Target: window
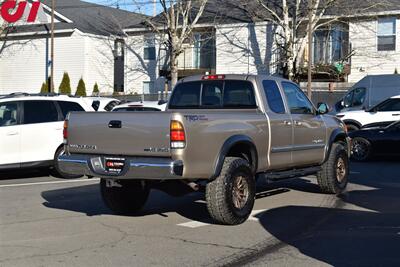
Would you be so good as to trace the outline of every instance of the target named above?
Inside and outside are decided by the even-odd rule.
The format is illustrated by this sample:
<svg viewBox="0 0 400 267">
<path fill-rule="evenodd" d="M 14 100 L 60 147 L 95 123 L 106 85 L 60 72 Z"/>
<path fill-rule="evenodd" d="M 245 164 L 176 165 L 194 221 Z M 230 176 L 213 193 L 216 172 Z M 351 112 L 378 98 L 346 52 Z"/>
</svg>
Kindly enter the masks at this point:
<svg viewBox="0 0 400 267">
<path fill-rule="evenodd" d="M 351 106 L 354 107 L 360 106 L 364 104 L 366 93 L 366 89 L 364 88 L 358 88 L 354 90 L 354 94 L 352 104 Z"/>
<path fill-rule="evenodd" d="M 18 104 L 15 102 L 8 102 L 4 103 L 0 103 L 0 127 L 10 126 L 17 125 L 18 123 L 17 117 L 18 109 Z"/>
<path fill-rule="evenodd" d="M 220 108 L 233 109 L 237 108 L 242 109 L 251 109 L 257 107 L 253 87 L 249 81 L 229 80 L 225 81 L 221 80 L 216 81 L 201 81 L 182 83 L 177 85 L 172 95 L 169 108 L 174 109 L 182 109 L 189 108 L 187 109 L 204 108 Z"/>
<path fill-rule="evenodd" d="M 378 20 L 378 32 L 377 36 L 378 42 L 378 51 L 395 51 L 396 49 L 396 18 L 394 17 L 390 17 L 388 18 L 382 18 Z"/>
<path fill-rule="evenodd" d="M 223 82 L 224 81 L 212 81 L 214 82 L 203 83 L 202 96 L 202 106 L 207 107 L 221 107 L 222 105 Z"/>
<path fill-rule="evenodd" d="M 155 90 L 154 86 L 154 82 L 148 81 L 144 81 L 143 84 L 143 94 L 152 94 L 156 93 Z"/>
<path fill-rule="evenodd" d="M 251 83 L 246 81 L 226 81 L 224 89 L 224 97 L 223 104 L 225 108 L 229 107 L 230 108 L 256 108 L 256 104 L 254 92 L 253 87 Z"/>
<path fill-rule="evenodd" d="M 156 60 L 155 40 L 153 36 L 145 36 L 144 39 L 144 60 Z"/>
<path fill-rule="evenodd" d="M 344 99 L 344 107 L 348 108 L 351 107 L 355 107 L 363 105 L 365 100 L 366 94 L 366 89 L 364 88 L 356 88 L 347 94 Z"/>
<path fill-rule="evenodd" d="M 72 111 L 85 111 L 78 103 L 65 101 L 58 101 L 58 103 L 60 107 L 61 111 L 63 115 L 63 119 L 65 119 L 68 113 Z"/>
<path fill-rule="evenodd" d="M 111 102 L 107 104 L 104 108 L 105 111 L 110 111 L 116 106 L 120 104 L 120 102 L 118 101 L 111 101 Z"/>
<path fill-rule="evenodd" d="M 389 99 L 380 104 L 379 104 L 376 110 L 379 111 L 383 112 L 400 111 L 400 99 Z"/>
<path fill-rule="evenodd" d="M 271 110 L 276 113 L 281 113 L 281 114 L 285 113 L 285 109 L 281 94 L 278 86 L 276 82 L 271 80 L 263 80 L 263 85 L 268 104 Z"/>
<path fill-rule="evenodd" d="M 50 122 L 54 122 L 58 121 L 58 112 L 56 108 L 55 103 L 52 101 L 25 101 L 24 104 L 24 124 L 45 123 Z"/>
<path fill-rule="evenodd" d="M 180 109 L 187 108 L 199 108 L 200 106 L 200 94 L 202 82 L 189 82 L 187 83 L 182 83 L 177 85 L 173 92 L 170 103 L 170 108 L 182 108 Z"/>
<path fill-rule="evenodd" d="M 283 87 L 287 100 L 290 110 L 292 114 L 314 114 L 314 107 L 303 92 L 299 87 L 292 83 L 286 82 L 282 82 Z"/>
<path fill-rule="evenodd" d="M 341 61 L 346 58 L 348 54 L 349 42 L 349 38 L 348 31 L 347 27 L 342 24 L 334 24 L 327 27 L 316 30 L 313 37 L 314 46 L 313 53 L 313 60 L 314 64 L 330 64 L 336 62 Z"/>
</svg>

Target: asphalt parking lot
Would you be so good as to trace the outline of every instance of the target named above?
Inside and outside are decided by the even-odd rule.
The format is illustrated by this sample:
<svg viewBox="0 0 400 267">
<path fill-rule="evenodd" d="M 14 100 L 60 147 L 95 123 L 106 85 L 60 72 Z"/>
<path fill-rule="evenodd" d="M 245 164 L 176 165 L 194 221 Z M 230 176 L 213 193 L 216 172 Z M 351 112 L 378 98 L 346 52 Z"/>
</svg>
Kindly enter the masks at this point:
<svg viewBox="0 0 400 267">
<path fill-rule="evenodd" d="M 326 265 L 343 266 L 400 266 L 400 161 L 379 161 L 366 163 L 352 163 L 350 182 L 347 192 L 339 197 L 321 194 L 313 178 L 303 178 L 270 184 L 260 183 L 253 216 L 241 226 L 222 226 L 212 224 L 208 217 L 203 194 L 195 193 L 178 199 L 157 191 L 152 192 L 150 200 L 141 214 L 134 217 L 114 216 L 102 203 L 99 193 L 98 180 L 63 180 L 50 177 L 46 171 L 14 173 L 0 173 L 0 266 L 215 266 L 322 266 Z"/>
</svg>

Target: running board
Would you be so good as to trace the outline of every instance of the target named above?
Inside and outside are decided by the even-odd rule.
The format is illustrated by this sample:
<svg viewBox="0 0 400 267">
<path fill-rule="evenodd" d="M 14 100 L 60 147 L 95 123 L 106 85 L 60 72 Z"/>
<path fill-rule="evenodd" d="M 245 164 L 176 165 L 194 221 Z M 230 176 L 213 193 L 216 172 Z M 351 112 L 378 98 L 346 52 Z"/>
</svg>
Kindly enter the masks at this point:
<svg viewBox="0 0 400 267">
<path fill-rule="evenodd" d="M 321 166 L 316 166 L 318 167 L 313 166 L 315 167 L 311 167 L 299 169 L 295 169 L 282 171 L 272 172 L 268 172 L 260 174 L 259 174 L 262 178 L 264 175 L 264 178 L 270 180 L 274 181 L 278 180 L 296 178 L 315 174 L 321 170 Z"/>
</svg>

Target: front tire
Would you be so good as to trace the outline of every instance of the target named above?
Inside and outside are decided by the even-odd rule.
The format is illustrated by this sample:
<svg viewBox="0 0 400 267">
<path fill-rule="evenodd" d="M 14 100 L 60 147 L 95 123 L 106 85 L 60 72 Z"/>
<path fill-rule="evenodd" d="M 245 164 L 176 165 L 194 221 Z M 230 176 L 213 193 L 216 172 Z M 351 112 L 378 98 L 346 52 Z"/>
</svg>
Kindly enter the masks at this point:
<svg viewBox="0 0 400 267">
<path fill-rule="evenodd" d="M 207 184 L 206 191 L 207 208 L 210 215 L 217 223 L 228 225 L 237 225 L 246 221 L 250 215 L 254 206 L 256 190 L 255 179 L 249 164 L 248 161 L 241 158 L 233 157 L 229 157 L 225 159 L 220 175 L 213 181 Z"/>
<path fill-rule="evenodd" d="M 361 137 L 357 137 L 353 139 L 352 144 L 352 159 L 360 162 L 368 160 L 370 156 L 371 152 L 371 143 L 366 139 Z"/>
<path fill-rule="evenodd" d="M 143 182 L 139 180 L 126 180 L 114 182 L 106 179 L 101 179 L 100 184 L 101 195 L 104 203 L 106 204 L 106 206 L 116 214 L 121 215 L 133 215 L 142 209 L 146 202 L 149 196 L 150 190 L 148 186 Z"/>
<path fill-rule="evenodd" d="M 321 190 L 325 193 L 338 195 L 343 192 L 346 188 L 348 183 L 349 167 L 349 161 L 348 154 L 345 147 L 342 143 L 333 143 L 330 154 L 328 160 L 323 164 L 322 169 L 317 175 L 317 180 Z"/>
</svg>

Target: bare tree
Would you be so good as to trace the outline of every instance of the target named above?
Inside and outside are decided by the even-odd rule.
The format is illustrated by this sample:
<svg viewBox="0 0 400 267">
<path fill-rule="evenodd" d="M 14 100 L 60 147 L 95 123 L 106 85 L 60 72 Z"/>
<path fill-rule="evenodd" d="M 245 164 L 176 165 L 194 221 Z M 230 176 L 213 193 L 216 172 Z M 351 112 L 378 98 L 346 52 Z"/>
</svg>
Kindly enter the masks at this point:
<svg viewBox="0 0 400 267">
<path fill-rule="evenodd" d="M 171 75 L 171 87 L 174 87 L 178 80 L 178 56 L 184 52 L 184 41 L 190 38 L 193 31 L 203 13 L 208 0 L 158 0 L 162 8 L 161 16 L 151 20 L 147 19 L 147 25 L 149 26 L 150 30 L 161 35 L 167 35 L 165 43 L 168 52 Z"/>
<path fill-rule="evenodd" d="M 308 41 L 307 34 L 310 30 L 313 32 L 323 27 L 339 21 L 342 22 L 343 18 L 350 14 L 354 14 L 355 10 L 347 9 L 346 6 L 349 6 L 349 1 L 345 0 L 271 0 L 273 1 L 258 0 L 248 1 L 246 0 L 230 1 L 236 7 L 245 11 L 254 22 L 263 21 L 268 21 L 277 26 L 275 42 L 280 49 L 280 59 L 283 66 L 285 76 L 293 80 L 298 72 L 305 52 Z M 362 7 L 357 11 L 368 11 L 368 9 L 381 5 L 384 0 L 378 1 L 366 0 Z M 340 9 L 340 12 L 327 12 L 334 10 Z"/>
</svg>

